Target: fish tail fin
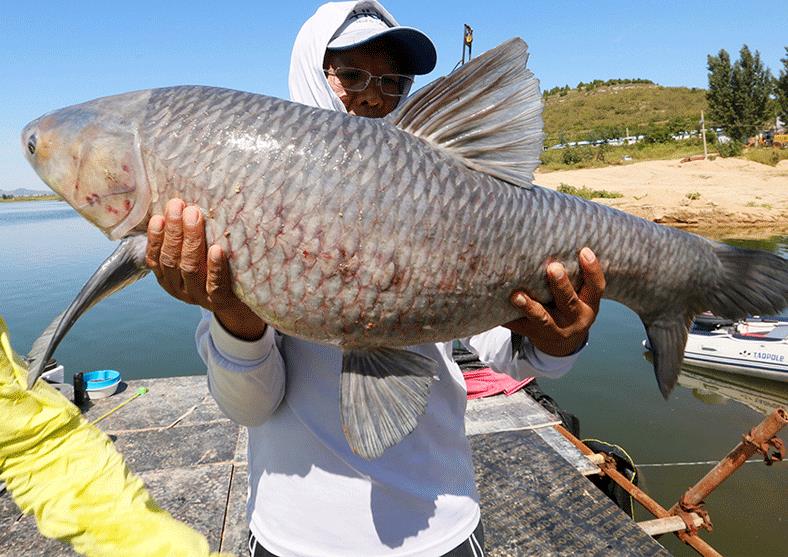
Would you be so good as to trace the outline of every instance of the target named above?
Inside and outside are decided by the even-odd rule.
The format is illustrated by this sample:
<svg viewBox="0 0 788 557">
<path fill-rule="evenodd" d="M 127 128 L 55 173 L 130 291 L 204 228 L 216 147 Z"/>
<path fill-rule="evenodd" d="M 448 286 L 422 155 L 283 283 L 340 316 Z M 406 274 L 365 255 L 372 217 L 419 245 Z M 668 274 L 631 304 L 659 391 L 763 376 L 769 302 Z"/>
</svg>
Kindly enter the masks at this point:
<svg viewBox="0 0 788 557">
<path fill-rule="evenodd" d="M 715 287 L 709 292 L 710 296 L 705 308 L 718 316 L 734 319 L 752 315 L 772 315 L 778 313 L 788 305 L 788 260 L 772 253 L 735 247 L 715 242 L 714 251 L 721 265 L 721 271 L 718 275 Z"/>
<path fill-rule="evenodd" d="M 695 313 L 708 310 L 721 317 L 736 319 L 751 315 L 769 315 L 778 313 L 788 305 L 788 260 L 767 252 L 738 248 L 717 242 L 712 242 L 714 254 L 719 262 L 716 275 L 709 278 L 705 299 L 699 300 L 687 313 L 665 314 L 643 319 L 653 356 L 655 374 L 661 392 L 666 399 L 677 381 L 687 339 L 689 326 Z"/>
<path fill-rule="evenodd" d="M 653 358 L 653 365 L 659 389 L 666 400 L 677 382 L 680 368 L 682 362 L 692 316 L 687 314 L 684 316 L 664 316 L 653 321 L 644 321 L 648 340 Z"/>
<path fill-rule="evenodd" d="M 340 400 L 342 426 L 347 440 L 353 452 L 366 459 L 376 458 L 382 455 L 383 451 L 399 442 L 416 427 L 418 418 L 425 412 L 431 386 L 437 371 L 437 363 L 430 358 L 404 349 L 380 348 L 372 350 L 351 350 L 343 353 Z"/>
</svg>

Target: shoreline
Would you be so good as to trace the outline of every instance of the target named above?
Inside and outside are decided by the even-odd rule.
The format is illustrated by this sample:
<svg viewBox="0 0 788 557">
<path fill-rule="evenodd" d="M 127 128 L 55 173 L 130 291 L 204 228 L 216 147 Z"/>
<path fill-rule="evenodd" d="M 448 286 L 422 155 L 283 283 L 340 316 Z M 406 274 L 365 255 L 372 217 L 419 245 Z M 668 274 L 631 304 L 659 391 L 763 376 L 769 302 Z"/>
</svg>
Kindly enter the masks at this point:
<svg viewBox="0 0 788 557">
<path fill-rule="evenodd" d="M 593 200 L 654 222 L 664 224 L 712 238 L 761 239 L 788 234 L 788 161 L 783 161 L 774 167 L 740 159 L 717 159 L 713 161 L 704 160 L 682 163 L 676 160 L 645 161 L 621 166 L 561 171 L 535 172 L 535 183 L 554 190 L 562 184 L 620 193 L 618 198 Z"/>
<path fill-rule="evenodd" d="M 37 201 L 65 201 L 62 197 L 56 194 L 44 194 L 46 195 L 34 196 L 18 196 L 7 198 L 0 198 L 0 203 L 26 202 Z"/>
</svg>

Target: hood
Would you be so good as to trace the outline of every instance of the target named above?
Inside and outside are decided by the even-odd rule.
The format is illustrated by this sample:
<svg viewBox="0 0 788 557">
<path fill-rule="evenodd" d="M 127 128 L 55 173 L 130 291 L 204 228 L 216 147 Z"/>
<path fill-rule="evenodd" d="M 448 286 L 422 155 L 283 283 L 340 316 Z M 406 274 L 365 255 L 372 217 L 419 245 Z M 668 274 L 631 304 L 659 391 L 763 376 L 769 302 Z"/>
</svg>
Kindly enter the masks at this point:
<svg viewBox="0 0 788 557">
<path fill-rule="evenodd" d="M 292 50 L 288 84 L 291 101 L 312 106 L 342 112 L 347 112 L 343 103 L 331 89 L 323 72 L 323 62 L 327 46 L 336 32 L 343 24 L 352 10 L 367 6 L 374 8 L 393 24 L 399 25 L 393 16 L 376 0 L 361 0 L 359 1 L 333 2 L 322 5 L 302 26 L 297 36 Z M 401 104 L 408 95 L 404 95 L 400 100 Z"/>
</svg>

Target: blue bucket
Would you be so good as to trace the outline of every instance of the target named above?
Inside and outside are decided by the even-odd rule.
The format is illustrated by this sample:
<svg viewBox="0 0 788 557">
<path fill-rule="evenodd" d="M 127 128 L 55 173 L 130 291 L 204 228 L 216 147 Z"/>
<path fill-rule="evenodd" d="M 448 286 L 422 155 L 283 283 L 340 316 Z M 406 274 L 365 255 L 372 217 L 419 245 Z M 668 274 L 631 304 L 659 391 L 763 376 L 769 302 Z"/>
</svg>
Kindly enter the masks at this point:
<svg viewBox="0 0 788 557">
<path fill-rule="evenodd" d="M 97 370 L 83 373 L 83 379 L 88 392 L 107 388 L 119 383 L 121 376 L 120 372 L 113 370 Z"/>
</svg>

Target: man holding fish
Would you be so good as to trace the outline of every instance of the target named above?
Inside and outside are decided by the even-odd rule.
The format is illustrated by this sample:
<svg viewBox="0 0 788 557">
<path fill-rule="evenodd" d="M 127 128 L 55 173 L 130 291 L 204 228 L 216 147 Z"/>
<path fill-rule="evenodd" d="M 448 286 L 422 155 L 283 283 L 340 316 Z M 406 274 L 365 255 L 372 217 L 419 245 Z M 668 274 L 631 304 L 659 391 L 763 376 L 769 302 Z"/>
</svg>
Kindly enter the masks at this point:
<svg viewBox="0 0 788 557">
<path fill-rule="evenodd" d="M 249 484 L 250 548 L 256 555 L 478 555 L 482 532 L 470 450 L 464 435 L 465 386 L 448 341 L 457 337 L 487 365 L 514 376 L 559 375 L 569 369 L 595 318 L 602 293 L 636 311 L 646 329 L 659 391 L 667 398 L 677 381 L 692 317 L 706 310 L 733 320 L 749 314 L 776 314 L 788 305 L 788 261 L 774 254 L 727 245 L 532 184 L 542 147 L 542 101 L 537 79 L 526 66 L 527 46 L 519 37 L 505 42 L 407 97 L 413 75 L 428 73 L 435 65 L 434 46 L 422 32 L 400 26 L 378 2 L 326 3 L 301 28 L 292 53 L 290 80 L 291 101 L 215 87 L 178 86 L 123 93 L 52 111 L 29 123 L 21 133 L 23 153 L 45 183 L 119 246 L 34 344 L 29 355 L 28 385 L 35 383 L 54 350 L 80 315 L 104 298 L 153 271 L 170 295 L 206 309 L 197 333 L 198 348 L 207 365 L 210 390 L 225 414 L 249 428 Z"/>
<path fill-rule="evenodd" d="M 207 246 L 204 215 L 198 207 L 172 198 L 163 214 L 149 219 L 147 262 L 163 288 L 175 298 L 205 309 L 197 334 L 198 348 L 207 365 L 210 390 L 227 416 L 249 428 L 249 482 L 250 554 L 255 555 L 299 556 L 320 555 L 474 556 L 483 554 L 483 532 L 470 452 L 464 433 L 465 390 L 461 372 L 451 358 L 451 342 L 408 347 L 410 351 L 433 358 L 438 381 L 432 386 L 426 411 L 410 434 L 375 458 L 354 454 L 347 443 L 338 411 L 339 379 L 343 361 L 341 349 L 276 332 L 233 293 L 228 260 L 219 244 Z M 418 30 L 400 26 L 378 2 L 364 1 L 324 4 L 302 27 L 293 50 L 290 74 L 291 99 L 304 104 L 370 118 L 382 118 L 392 112 L 408 94 L 414 75 L 425 75 L 435 67 L 436 54 L 430 39 Z M 523 318 L 462 341 L 492 368 L 519 377 L 536 374 L 556 377 L 569 370 L 587 337 L 605 287 L 604 275 L 592 251 L 585 247 L 578 256 L 584 286 L 576 293 L 561 263 L 552 262 L 545 269 L 555 304 L 550 310 L 520 291 L 510 301 L 522 311 Z M 512 349 L 512 334 L 529 338 L 518 353 Z"/>
</svg>

